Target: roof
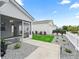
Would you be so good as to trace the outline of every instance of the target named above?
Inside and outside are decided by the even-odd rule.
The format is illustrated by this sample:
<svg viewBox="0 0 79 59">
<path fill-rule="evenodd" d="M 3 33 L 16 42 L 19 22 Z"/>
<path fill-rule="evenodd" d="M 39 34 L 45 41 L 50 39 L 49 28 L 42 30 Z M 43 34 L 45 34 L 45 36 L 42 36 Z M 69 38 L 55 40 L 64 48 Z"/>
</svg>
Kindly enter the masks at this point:
<svg viewBox="0 0 79 59">
<path fill-rule="evenodd" d="M 4 3 L 7 4 L 5 3 L 10 2 L 18 8 L 22 13 L 26 15 L 30 18 L 32 19 L 30 20 L 34 20 L 34 19 L 25 9 L 14 0 L 1 0 L 0 3 L 1 8 L 4 4 Z"/>
<path fill-rule="evenodd" d="M 23 7 L 14 0 L 8 0 L 11 2 L 15 4 L 24 14 L 33 19 L 31 20 L 35 20 L 34 19 Z"/>
<path fill-rule="evenodd" d="M 0 7 L 4 5 L 6 3 L 4 1 L 0 1 Z"/>
<path fill-rule="evenodd" d="M 33 24 L 46 24 L 52 22 L 53 24 L 53 20 L 43 20 L 41 21 L 34 21 Z"/>
</svg>

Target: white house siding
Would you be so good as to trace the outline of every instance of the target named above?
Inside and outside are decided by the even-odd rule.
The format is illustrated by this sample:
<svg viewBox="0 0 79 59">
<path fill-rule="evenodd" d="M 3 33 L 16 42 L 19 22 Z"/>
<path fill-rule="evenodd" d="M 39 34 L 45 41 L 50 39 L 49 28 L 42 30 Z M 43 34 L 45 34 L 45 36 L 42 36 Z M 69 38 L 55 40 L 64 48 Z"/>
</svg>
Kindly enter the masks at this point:
<svg viewBox="0 0 79 59">
<path fill-rule="evenodd" d="M 36 24 L 33 23 L 32 30 L 33 32 L 38 31 L 39 34 L 40 31 L 44 32 L 44 31 L 48 34 L 52 34 L 52 31 L 56 29 L 56 25 L 55 27 L 54 24 L 52 22 L 46 23 L 38 24 L 40 23 Z"/>
<path fill-rule="evenodd" d="M 9 2 L 8 1 L 10 0 L 0 0 L 1 1 Z"/>
</svg>

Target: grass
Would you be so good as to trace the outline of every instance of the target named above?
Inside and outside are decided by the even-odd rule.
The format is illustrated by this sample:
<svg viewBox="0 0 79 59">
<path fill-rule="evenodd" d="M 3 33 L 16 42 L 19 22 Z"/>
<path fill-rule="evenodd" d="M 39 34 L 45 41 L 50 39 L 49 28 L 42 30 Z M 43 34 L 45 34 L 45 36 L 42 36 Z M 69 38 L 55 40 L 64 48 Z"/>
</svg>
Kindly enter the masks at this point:
<svg viewBox="0 0 79 59">
<path fill-rule="evenodd" d="M 53 35 L 41 35 L 37 34 L 37 36 L 35 33 L 33 36 L 32 34 L 32 39 L 41 41 L 48 42 L 53 42 L 51 41 L 55 38 L 54 37 Z"/>
</svg>

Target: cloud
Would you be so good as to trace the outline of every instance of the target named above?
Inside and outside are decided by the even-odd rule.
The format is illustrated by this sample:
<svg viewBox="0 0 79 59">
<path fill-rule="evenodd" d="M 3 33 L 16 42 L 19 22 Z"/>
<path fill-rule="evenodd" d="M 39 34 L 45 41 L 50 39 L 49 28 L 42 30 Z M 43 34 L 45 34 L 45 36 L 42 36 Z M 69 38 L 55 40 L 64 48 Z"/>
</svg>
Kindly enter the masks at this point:
<svg viewBox="0 0 79 59">
<path fill-rule="evenodd" d="M 76 19 L 79 19 L 79 13 L 78 13 L 75 15 Z"/>
<path fill-rule="evenodd" d="M 23 5 L 23 0 L 16 0 L 19 4 L 23 6 L 24 4 Z"/>
<path fill-rule="evenodd" d="M 66 4 L 68 4 L 72 1 L 68 0 L 62 0 L 60 4 L 63 4 L 61 5 Z"/>
<path fill-rule="evenodd" d="M 76 18 L 79 19 L 79 15 L 77 15 Z"/>
<path fill-rule="evenodd" d="M 70 8 L 75 8 L 75 9 L 79 8 L 79 3 L 75 3 L 71 5 Z"/>
<path fill-rule="evenodd" d="M 79 15 L 74 16 L 77 18 L 75 19 L 79 19 Z"/>
</svg>

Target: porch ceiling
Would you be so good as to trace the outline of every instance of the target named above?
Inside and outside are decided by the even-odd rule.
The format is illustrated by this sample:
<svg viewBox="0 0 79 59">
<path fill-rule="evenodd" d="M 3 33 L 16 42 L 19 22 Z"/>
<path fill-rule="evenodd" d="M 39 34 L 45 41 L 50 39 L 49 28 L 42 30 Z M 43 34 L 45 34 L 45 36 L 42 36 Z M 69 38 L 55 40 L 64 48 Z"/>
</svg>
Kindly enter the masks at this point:
<svg viewBox="0 0 79 59">
<path fill-rule="evenodd" d="M 16 21 L 18 24 L 22 24 L 22 20 L 10 17 L 2 15 L 2 17 L 1 15 L 2 20 L 7 21 L 5 20 L 9 20 L 10 23 L 14 24 Z"/>
</svg>

